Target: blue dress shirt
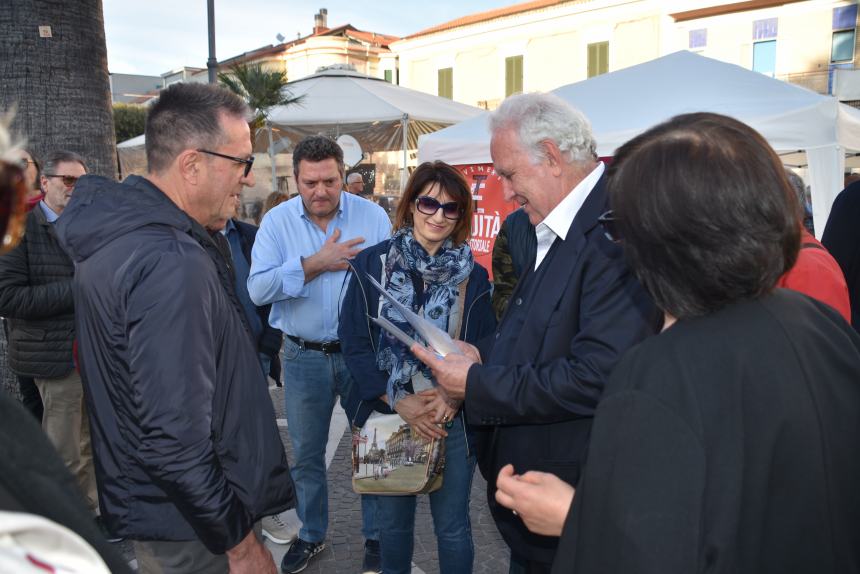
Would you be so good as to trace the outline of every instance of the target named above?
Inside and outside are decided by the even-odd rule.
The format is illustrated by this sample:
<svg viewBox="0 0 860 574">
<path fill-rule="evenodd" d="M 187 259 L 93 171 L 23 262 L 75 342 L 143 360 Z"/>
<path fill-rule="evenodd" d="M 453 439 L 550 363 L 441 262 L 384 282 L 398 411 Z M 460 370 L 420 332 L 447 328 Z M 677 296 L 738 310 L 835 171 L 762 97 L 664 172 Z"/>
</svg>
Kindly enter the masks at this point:
<svg viewBox="0 0 860 574">
<path fill-rule="evenodd" d="M 389 218 L 383 209 L 371 201 L 349 193 L 341 192 L 338 210 L 324 232 L 307 217 L 301 197 L 296 197 L 275 207 L 264 216 L 252 250 L 252 262 L 248 283 L 248 291 L 253 302 L 257 305 L 272 304 L 269 323 L 289 335 L 316 342 L 337 340 L 339 305 L 347 286 L 347 271 L 324 272 L 306 284 L 301 259 L 316 254 L 336 228 L 341 230 L 340 242 L 359 237 L 365 238 L 360 248 L 370 247 L 389 237 L 391 226 Z"/>
<path fill-rule="evenodd" d="M 41 200 L 38 204 L 43 213 L 46 217 L 47 221 L 52 224 L 59 218 L 59 214 L 55 212 L 46 204 L 44 200 Z"/>
</svg>

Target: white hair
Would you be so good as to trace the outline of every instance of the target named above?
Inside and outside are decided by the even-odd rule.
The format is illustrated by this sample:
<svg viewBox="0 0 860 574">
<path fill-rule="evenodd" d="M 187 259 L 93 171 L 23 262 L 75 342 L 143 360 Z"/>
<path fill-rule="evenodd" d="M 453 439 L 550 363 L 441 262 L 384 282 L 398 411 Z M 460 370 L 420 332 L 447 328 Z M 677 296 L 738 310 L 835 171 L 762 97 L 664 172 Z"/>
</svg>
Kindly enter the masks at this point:
<svg viewBox="0 0 860 574">
<path fill-rule="evenodd" d="M 347 184 L 349 184 L 358 181 L 362 181 L 363 183 L 363 178 L 361 174 L 357 172 L 351 172 L 347 177 Z"/>
<path fill-rule="evenodd" d="M 528 152 L 532 163 L 539 163 L 545 156 L 541 143 L 546 140 L 553 141 L 569 163 L 590 161 L 596 159 L 596 143 L 592 134 L 590 123 L 581 112 L 556 95 L 545 93 L 517 94 L 508 98 L 490 115 L 490 130 L 493 134 L 502 129 L 512 129 L 517 132 L 520 142 Z"/>
</svg>

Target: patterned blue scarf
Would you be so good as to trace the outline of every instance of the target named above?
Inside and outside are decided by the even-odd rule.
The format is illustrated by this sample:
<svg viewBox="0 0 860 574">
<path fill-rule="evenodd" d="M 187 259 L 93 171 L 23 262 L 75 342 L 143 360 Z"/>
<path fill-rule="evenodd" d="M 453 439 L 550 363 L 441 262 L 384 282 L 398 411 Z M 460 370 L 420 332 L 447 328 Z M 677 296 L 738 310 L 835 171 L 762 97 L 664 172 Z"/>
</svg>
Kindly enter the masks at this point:
<svg viewBox="0 0 860 574">
<path fill-rule="evenodd" d="M 470 275 L 474 265 L 473 255 L 467 242 L 455 247 L 450 238 L 445 241 L 435 256 L 430 256 L 413 236 L 412 227 L 399 229 L 392 237 L 385 265 L 385 287 L 399 302 L 414 310 L 416 304 L 423 309 L 423 317 L 447 333 L 450 310 L 458 303 L 458 285 Z M 393 407 L 399 399 L 410 393 L 407 386 L 416 372 L 422 372 L 427 379 L 432 381 L 431 371 L 413 355 L 406 346 L 382 329 L 377 357 L 377 367 L 389 373 L 387 389 L 389 404 Z M 418 341 L 422 342 L 412 327 L 384 298 L 380 314 Z M 423 296 L 421 301 L 415 301 L 416 293 L 413 280 L 423 282 Z"/>
</svg>

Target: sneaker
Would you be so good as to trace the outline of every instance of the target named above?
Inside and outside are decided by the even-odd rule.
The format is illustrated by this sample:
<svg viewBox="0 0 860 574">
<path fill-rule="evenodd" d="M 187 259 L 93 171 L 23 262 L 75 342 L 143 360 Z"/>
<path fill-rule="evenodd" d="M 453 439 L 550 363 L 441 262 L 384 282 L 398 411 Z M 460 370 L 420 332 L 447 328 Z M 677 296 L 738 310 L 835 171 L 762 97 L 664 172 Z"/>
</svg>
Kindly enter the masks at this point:
<svg viewBox="0 0 860 574">
<path fill-rule="evenodd" d="M 379 541 L 369 539 L 365 541 L 364 550 L 364 556 L 362 566 L 362 574 L 379 574 L 382 572 L 380 546 Z"/>
<path fill-rule="evenodd" d="M 296 574 L 304 570 L 308 565 L 310 559 L 325 549 L 325 542 L 313 543 L 297 538 L 284 556 L 281 565 L 281 571 L 285 574 Z"/>
<path fill-rule="evenodd" d="M 289 544 L 297 537 L 298 531 L 298 527 L 291 527 L 283 521 L 279 515 L 272 515 L 263 518 L 261 522 L 263 536 L 275 544 Z"/>
<path fill-rule="evenodd" d="M 100 515 L 97 515 L 95 518 L 96 525 L 100 532 L 106 540 L 110 543 L 115 543 L 122 542 L 124 538 L 112 534 L 105 523 Z"/>
</svg>

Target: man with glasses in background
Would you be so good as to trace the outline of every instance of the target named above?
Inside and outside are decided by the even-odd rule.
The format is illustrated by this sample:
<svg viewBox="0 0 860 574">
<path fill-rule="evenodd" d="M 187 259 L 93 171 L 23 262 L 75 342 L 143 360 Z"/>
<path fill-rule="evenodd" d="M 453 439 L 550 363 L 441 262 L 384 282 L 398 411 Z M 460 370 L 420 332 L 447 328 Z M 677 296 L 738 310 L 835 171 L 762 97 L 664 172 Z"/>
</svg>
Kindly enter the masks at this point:
<svg viewBox="0 0 860 574">
<path fill-rule="evenodd" d="M 348 261 L 363 248 L 375 244 L 390 236 L 390 223 L 385 211 L 375 204 L 343 190 L 344 167 L 342 150 L 333 140 L 320 136 L 309 136 L 301 141 L 293 152 L 293 167 L 300 195 L 275 207 L 264 216 L 254 244 L 248 289 L 255 305 L 272 305 L 269 323 L 285 333 L 283 370 L 287 420 L 294 457 L 292 472 L 298 496 L 297 514 L 303 524 L 298 537 L 284 557 L 281 568 L 287 574 L 302 571 L 311 559 L 323 550 L 328 523 L 328 501 L 325 454 L 333 408 L 338 395 L 351 422 L 364 423 L 355 420 L 359 405 L 352 390 L 354 385 L 341 354 L 338 333 L 339 304 L 346 287 Z M 363 571 L 378 571 L 380 558 L 375 518 L 376 501 L 374 496 L 362 496 L 363 533 L 366 540 Z"/>
<path fill-rule="evenodd" d="M 0 314 L 9 320 L 9 366 L 19 377 L 33 377 L 44 405 L 42 427 L 68 468 L 76 478 L 90 508 L 98 514 L 98 501 L 82 382 L 73 362 L 73 345 L 75 337 L 75 318 L 72 285 L 74 273 L 73 262 L 58 242 L 54 227 L 73 194 L 78 178 L 86 174 L 87 169 L 83 159 L 77 154 L 67 151 L 56 151 L 45 158 L 40 184 L 45 197 L 27 214 L 25 237 L 16 248 L 0 258 Z"/>
</svg>

